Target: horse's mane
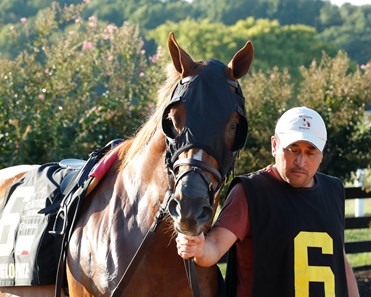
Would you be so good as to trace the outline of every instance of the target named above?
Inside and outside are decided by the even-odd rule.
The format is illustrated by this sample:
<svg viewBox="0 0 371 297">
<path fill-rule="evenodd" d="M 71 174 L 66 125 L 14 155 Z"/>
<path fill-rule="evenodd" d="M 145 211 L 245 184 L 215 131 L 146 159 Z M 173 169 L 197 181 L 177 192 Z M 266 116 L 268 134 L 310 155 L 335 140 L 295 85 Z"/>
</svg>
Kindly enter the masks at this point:
<svg viewBox="0 0 371 297">
<path fill-rule="evenodd" d="M 119 157 L 122 161 L 121 169 L 123 169 L 134 157 L 142 148 L 145 145 L 151 140 L 155 133 L 161 126 L 162 115 L 165 108 L 170 101 L 172 92 L 176 83 L 177 83 L 180 78 L 180 74 L 174 68 L 173 64 L 169 64 L 167 67 L 167 78 L 165 82 L 158 92 L 157 103 L 155 112 L 151 115 L 148 121 L 140 127 L 136 134 L 125 143 L 120 150 Z"/>
</svg>

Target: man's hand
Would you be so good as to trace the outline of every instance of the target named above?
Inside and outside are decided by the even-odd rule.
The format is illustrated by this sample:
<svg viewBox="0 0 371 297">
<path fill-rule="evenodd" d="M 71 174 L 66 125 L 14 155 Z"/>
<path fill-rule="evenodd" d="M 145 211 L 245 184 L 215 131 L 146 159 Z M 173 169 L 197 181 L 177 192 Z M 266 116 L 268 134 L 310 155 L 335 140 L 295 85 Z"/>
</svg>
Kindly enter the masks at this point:
<svg viewBox="0 0 371 297">
<path fill-rule="evenodd" d="M 203 233 L 197 236 L 191 236 L 178 233 L 178 235 L 176 239 L 177 245 L 178 253 L 182 258 L 186 259 L 193 258 L 191 257 L 197 258 L 202 257 L 205 238 Z"/>
</svg>

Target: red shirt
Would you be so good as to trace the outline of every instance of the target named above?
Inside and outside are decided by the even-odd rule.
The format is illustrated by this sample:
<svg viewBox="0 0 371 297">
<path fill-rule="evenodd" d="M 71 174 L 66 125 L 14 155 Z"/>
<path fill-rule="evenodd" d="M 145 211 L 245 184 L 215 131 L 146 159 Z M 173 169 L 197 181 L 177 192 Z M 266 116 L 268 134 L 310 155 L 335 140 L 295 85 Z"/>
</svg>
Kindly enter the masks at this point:
<svg viewBox="0 0 371 297">
<path fill-rule="evenodd" d="M 234 233 L 238 238 L 236 245 L 237 282 L 236 295 L 238 297 L 251 297 L 253 264 L 252 259 L 253 259 L 252 252 L 253 254 L 252 245 L 252 232 L 251 232 L 247 198 L 242 185 L 239 185 L 240 189 L 238 191 L 239 195 L 228 195 L 226 201 L 215 225 L 215 227 L 222 227 Z M 280 177 L 273 167 L 273 165 L 270 165 L 264 169 L 278 179 L 282 179 Z"/>
</svg>

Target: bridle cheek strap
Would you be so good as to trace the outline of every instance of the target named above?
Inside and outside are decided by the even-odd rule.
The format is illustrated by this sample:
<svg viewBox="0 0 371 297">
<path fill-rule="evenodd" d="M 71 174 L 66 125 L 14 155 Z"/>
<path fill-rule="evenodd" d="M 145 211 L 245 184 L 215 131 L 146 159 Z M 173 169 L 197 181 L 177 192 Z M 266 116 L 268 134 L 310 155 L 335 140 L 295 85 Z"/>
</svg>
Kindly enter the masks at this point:
<svg viewBox="0 0 371 297">
<path fill-rule="evenodd" d="M 175 186 L 179 181 L 183 176 L 184 176 L 187 171 L 194 171 L 197 169 L 207 184 L 209 184 L 209 191 L 212 195 L 213 196 L 220 190 L 223 185 L 224 181 L 221 174 L 217 169 L 203 161 L 191 158 L 187 158 L 185 159 L 178 159 L 178 160 L 174 162 L 173 168 L 173 172 L 175 172 L 177 167 L 184 166 L 190 166 L 191 168 L 180 175 L 176 177 L 175 173 L 174 175 L 175 179 Z M 209 172 L 216 178 L 217 182 L 217 186 L 214 190 L 211 183 L 208 182 L 206 177 L 204 175 L 199 169 L 201 169 L 205 170 Z"/>
<path fill-rule="evenodd" d="M 203 161 L 191 158 L 184 159 L 179 159 L 175 161 L 171 170 L 172 175 L 174 179 L 173 188 L 175 189 L 179 181 L 185 176 L 191 172 L 197 172 L 202 178 L 208 187 L 209 198 L 211 207 L 214 207 L 215 197 L 222 187 L 224 182 L 221 173 L 217 169 Z M 193 258 L 183 260 L 188 282 L 193 297 L 201 297 L 200 292 L 199 284 L 197 278 L 195 263 Z M 203 169 L 211 173 L 215 177 L 217 181 L 217 185 L 216 189 L 213 188 L 212 184 L 202 171 Z M 176 173 L 175 175 L 176 169 L 181 166 L 189 166 L 190 168 L 186 170 L 181 172 L 177 177 Z"/>
</svg>

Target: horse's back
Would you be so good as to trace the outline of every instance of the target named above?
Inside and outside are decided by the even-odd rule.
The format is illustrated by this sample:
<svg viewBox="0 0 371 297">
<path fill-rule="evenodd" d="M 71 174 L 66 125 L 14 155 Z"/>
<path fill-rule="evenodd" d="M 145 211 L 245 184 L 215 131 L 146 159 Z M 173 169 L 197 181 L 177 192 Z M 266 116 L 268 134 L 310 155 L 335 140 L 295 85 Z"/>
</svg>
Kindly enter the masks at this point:
<svg viewBox="0 0 371 297">
<path fill-rule="evenodd" d="M 8 179 L 23 173 L 25 173 L 39 166 L 40 165 L 29 165 L 23 164 L 25 165 L 18 165 L 1 169 L 0 170 L 0 181 Z"/>
<path fill-rule="evenodd" d="M 7 167 L 9 168 L 0 169 L 0 201 L 7 189 L 12 183 L 21 178 L 29 171 L 39 166 L 37 165 L 16 165 L 18 166 Z"/>
</svg>

